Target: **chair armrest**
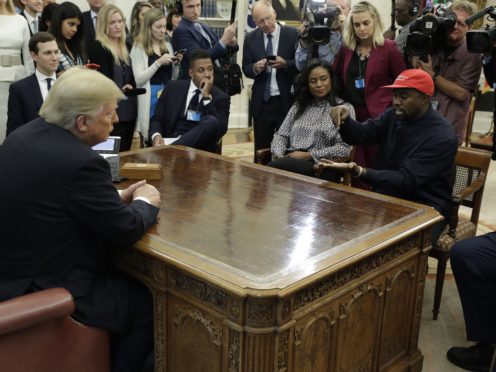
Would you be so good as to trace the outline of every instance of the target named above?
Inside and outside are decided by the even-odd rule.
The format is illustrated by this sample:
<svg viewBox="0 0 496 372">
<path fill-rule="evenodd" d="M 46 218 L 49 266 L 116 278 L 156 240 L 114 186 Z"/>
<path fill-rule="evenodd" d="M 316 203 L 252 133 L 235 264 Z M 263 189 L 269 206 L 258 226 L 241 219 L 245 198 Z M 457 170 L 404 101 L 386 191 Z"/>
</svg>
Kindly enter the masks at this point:
<svg viewBox="0 0 496 372">
<path fill-rule="evenodd" d="M 256 163 L 258 164 L 265 165 L 269 163 L 271 159 L 271 152 L 270 148 L 266 148 L 258 150 L 257 150 L 255 154 Z"/>
<path fill-rule="evenodd" d="M 486 174 L 481 172 L 477 178 L 468 186 L 459 192 L 459 193 L 452 196 L 452 201 L 455 203 L 459 204 L 465 199 L 479 190 L 484 186 L 486 177 Z"/>
<path fill-rule="evenodd" d="M 25 295 L 5 301 L 0 302 L 0 335 L 10 333 L 25 328 L 30 327 L 44 321 L 69 315 L 74 311 L 75 305 L 72 296 L 66 289 L 60 288 L 54 288 L 43 290 Z"/>
</svg>

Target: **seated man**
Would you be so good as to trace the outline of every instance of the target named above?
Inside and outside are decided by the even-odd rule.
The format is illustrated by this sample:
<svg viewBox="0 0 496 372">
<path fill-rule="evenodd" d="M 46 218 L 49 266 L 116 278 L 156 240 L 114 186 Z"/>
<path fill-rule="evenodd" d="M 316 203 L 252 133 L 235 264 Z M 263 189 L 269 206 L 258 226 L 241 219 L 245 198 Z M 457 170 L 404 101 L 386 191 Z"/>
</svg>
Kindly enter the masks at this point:
<svg viewBox="0 0 496 372">
<path fill-rule="evenodd" d="M 430 98 L 434 92 L 434 83 L 429 74 L 419 69 L 402 71 L 393 84 L 382 88 L 393 88 L 393 106 L 377 118 L 360 123 L 350 119 L 347 107 L 337 106 L 330 112 L 334 122 L 339 128 L 341 137 L 347 144 L 379 145 L 375 169 L 362 168 L 355 163 L 334 163 L 325 159 L 321 161 L 322 166 L 345 172 L 351 172 L 352 176 L 362 179 L 373 187 L 376 192 L 430 205 L 446 218 L 451 208 L 452 185 L 451 181 L 457 147 L 457 139 L 452 125 L 431 107 Z M 432 240 L 436 241 L 445 225 L 444 221 L 432 228 Z"/>
<path fill-rule="evenodd" d="M 150 123 L 149 133 L 154 147 L 164 143 L 163 138 L 172 138 L 181 137 L 171 143 L 175 145 L 182 145 L 213 152 L 216 150 L 218 142 L 227 131 L 230 105 L 230 97 L 213 85 L 213 65 L 209 52 L 198 48 L 190 54 L 189 80 L 171 81 L 167 83 L 157 103 L 155 113 Z"/>
<path fill-rule="evenodd" d="M 461 241 L 452 248 L 450 256 L 451 265 L 458 289 L 463 310 L 466 327 L 467 339 L 478 343 L 470 347 L 452 347 L 447 354 L 448 359 L 454 364 L 461 368 L 473 371 L 489 371 L 496 341 L 496 233 L 492 232 L 485 235 L 476 237 Z"/>
<path fill-rule="evenodd" d="M 0 186 L 0 234 L 2 241 L 0 251 L 0 301 L 43 289 L 58 287 L 66 288 L 74 298 L 77 307 L 72 317 L 84 324 L 106 329 L 111 332 L 111 371 L 138 371 L 153 352 L 153 304 L 151 295 L 143 285 L 113 270 L 109 259 L 111 247 L 123 249 L 135 244 L 155 221 L 161 197 L 156 189 L 142 180 L 119 193 L 112 184 L 109 164 L 90 147 L 106 140 L 118 119 L 115 111 L 118 101 L 124 97 L 120 89 L 108 78 L 96 71 L 75 67 L 63 74 L 53 86 L 41 109 L 39 118 L 23 126 L 10 135 L 0 147 L 0 172 L 2 179 Z"/>
<path fill-rule="evenodd" d="M 31 121 L 38 117 L 38 113 L 51 87 L 54 83 L 56 79 L 56 73 L 59 63 L 59 49 L 54 36 L 46 32 L 40 32 L 31 37 L 29 44 L 29 48 L 32 57 L 36 64 L 36 68 L 35 73 L 12 84 L 9 89 L 7 129 L 7 136 L 14 130 L 22 125 Z"/>
</svg>

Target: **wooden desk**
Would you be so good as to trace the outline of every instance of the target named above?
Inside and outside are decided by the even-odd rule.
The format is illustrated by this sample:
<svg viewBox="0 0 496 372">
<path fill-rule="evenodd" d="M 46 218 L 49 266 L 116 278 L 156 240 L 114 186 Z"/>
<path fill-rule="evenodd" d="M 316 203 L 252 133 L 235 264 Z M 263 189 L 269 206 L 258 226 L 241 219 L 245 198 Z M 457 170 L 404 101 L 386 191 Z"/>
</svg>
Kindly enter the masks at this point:
<svg viewBox="0 0 496 372">
<path fill-rule="evenodd" d="M 429 207 L 354 189 L 181 147 L 168 147 L 160 149 L 149 149 L 123 156 L 122 162 L 163 163 L 163 179 L 155 184 L 161 191 L 162 203 L 158 224 L 146 234 L 133 250 L 121 250 L 116 253 L 119 264 L 149 286 L 155 298 L 155 332 L 157 371 L 180 372 L 240 372 L 401 371 L 421 371 L 423 356 L 417 347 L 431 226 L 441 218 Z"/>
</svg>

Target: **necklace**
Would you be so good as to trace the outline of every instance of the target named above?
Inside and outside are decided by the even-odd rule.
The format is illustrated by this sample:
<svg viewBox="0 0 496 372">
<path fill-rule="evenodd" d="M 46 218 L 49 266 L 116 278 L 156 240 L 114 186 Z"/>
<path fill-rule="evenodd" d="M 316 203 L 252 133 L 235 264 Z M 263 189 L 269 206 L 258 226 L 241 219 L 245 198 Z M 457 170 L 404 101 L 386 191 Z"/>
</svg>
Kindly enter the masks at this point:
<svg viewBox="0 0 496 372">
<path fill-rule="evenodd" d="M 362 51 L 361 53 L 358 49 L 356 52 L 359 57 L 360 61 L 362 61 L 362 62 L 369 58 L 370 54 L 370 49 L 365 53 Z"/>
</svg>

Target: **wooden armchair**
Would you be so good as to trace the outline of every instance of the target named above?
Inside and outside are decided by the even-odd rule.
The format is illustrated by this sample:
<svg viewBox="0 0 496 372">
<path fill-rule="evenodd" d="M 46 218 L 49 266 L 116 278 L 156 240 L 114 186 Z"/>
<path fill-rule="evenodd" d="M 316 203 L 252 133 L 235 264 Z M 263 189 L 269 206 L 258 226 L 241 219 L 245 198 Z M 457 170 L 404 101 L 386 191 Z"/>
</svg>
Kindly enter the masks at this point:
<svg viewBox="0 0 496 372">
<path fill-rule="evenodd" d="M 109 341 L 108 334 L 105 330 L 85 326 L 73 320 L 69 315 L 74 311 L 75 305 L 71 294 L 63 288 L 53 288 L 25 295 L 0 303 L 0 372 L 106 372 L 110 371 Z"/>
<path fill-rule="evenodd" d="M 261 149 L 256 151 L 255 156 L 255 162 L 261 165 L 265 165 L 269 163 L 271 159 L 271 152 L 270 148 Z M 353 156 L 354 148 L 353 148 L 351 153 L 349 157 L 339 158 L 333 159 L 333 161 L 340 162 L 350 162 Z M 342 176 L 342 182 L 344 185 L 351 186 L 351 176 L 348 174 Z M 320 178 L 321 170 L 319 167 L 315 166 L 314 169 L 316 178 Z"/>
<path fill-rule="evenodd" d="M 485 151 L 477 150 L 465 147 L 459 147 L 455 161 L 456 168 L 455 175 L 453 182 L 453 206 L 448 220 L 448 224 L 431 250 L 430 255 L 438 260 L 438 266 L 437 270 L 434 301 L 433 316 L 434 321 L 438 317 L 442 293 L 447 262 L 449 258 L 451 248 L 456 242 L 476 235 L 478 221 L 486 177 L 488 171 L 491 158 L 491 153 Z M 470 220 L 463 217 L 459 218 L 458 212 L 461 205 L 468 207 L 472 209 Z"/>
</svg>

